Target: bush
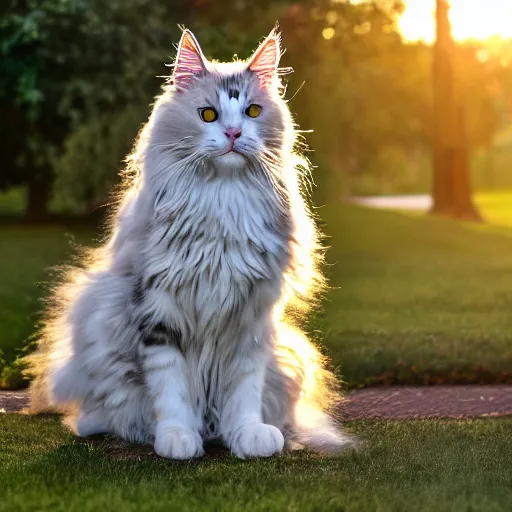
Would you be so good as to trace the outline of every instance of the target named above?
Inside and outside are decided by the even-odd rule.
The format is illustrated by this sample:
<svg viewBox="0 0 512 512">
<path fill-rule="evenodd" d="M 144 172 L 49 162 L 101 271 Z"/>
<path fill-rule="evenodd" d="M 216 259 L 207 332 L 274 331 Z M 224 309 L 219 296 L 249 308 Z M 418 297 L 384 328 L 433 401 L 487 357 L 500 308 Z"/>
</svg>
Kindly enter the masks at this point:
<svg viewBox="0 0 512 512">
<path fill-rule="evenodd" d="M 54 185 L 52 209 L 74 213 L 88 213 L 102 205 L 107 201 L 113 185 L 119 181 L 119 172 L 123 166 L 122 161 L 130 151 L 138 131 L 149 115 L 149 106 L 144 104 L 127 108 L 121 112 L 99 115 L 76 127 L 66 140 L 64 153 L 55 164 L 56 178 Z"/>
<path fill-rule="evenodd" d="M 27 378 L 22 374 L 26 367 L 25 363 L 22 360 L 21 356 L 18 356 L 11 364 L 7 364 L 2 350 L 0 350 L 0 389 L 18 389 L 27 387 L 29 382 Z"/>
</svg>

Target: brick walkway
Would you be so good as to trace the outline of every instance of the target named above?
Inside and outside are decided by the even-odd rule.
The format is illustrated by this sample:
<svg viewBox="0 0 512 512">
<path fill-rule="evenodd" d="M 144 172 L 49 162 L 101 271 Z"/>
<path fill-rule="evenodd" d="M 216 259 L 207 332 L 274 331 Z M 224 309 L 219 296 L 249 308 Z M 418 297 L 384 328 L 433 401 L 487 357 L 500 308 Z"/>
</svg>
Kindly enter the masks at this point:
<svg viewBox="0 0 512 512">
<path fill-rule="evenodd" d="M 372 388 L 351 392 L 347 395 L 347 399 L 340 407 L 340 416 L 347 421 L 362 419 L 408 419 L 431 418 L 464 418 L 512 415 L 512 386 L 433 386 L 431 387 L 406 387 Z M 0 412 L 15 412 L 27 406 L 29 401 L 26 391 L 0 392 Z"/>
<path fill-rule="evenodd" d="M 426 386 L 424 387 L 406 387 L 372 388 L 352 392 L 348 396 L 348 401 L 342 405 L 341 410 L 342 417 L 346 420 L 369 419 L 377 418 L 388 419 L 453 418 L 496 416 L 512 415 L 512 386 Z"/>
</svg>

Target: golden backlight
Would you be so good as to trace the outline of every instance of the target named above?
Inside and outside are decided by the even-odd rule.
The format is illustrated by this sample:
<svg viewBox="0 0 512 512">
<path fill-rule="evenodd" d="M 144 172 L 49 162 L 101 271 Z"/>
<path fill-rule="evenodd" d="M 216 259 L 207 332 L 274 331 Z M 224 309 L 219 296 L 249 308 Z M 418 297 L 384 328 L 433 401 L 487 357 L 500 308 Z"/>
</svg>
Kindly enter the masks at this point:
<svg viewBox="0 0 512 512">
<path fill-rule="evenodd" d="M 460 41 L 471 39 L 485 40 L 493 36 L 501 36 L 505 38 L 512 38 L 512 0 L 451 0 L 450 18 L 452 23 L 452 29 L 454 38 Z M 423 40 L 430 43 L 435 39 L 435 24 L 434 20 L 435 0 L 405 0 L 406 9 L 399 21 L 400 30 L 407 41 Z"/>
</svg>

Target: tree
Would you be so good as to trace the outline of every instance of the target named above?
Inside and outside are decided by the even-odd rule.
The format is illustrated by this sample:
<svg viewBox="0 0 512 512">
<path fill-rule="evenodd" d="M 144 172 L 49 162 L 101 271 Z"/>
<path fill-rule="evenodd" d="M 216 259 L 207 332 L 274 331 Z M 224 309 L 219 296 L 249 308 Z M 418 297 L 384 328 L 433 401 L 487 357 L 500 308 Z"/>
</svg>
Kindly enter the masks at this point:
<svg viewBox="0 0 512 512">
<path fill-rule="evenodd" d="M 0 138 L 0 151 L 7 156 L 3 161 L 0 176 L 0 189 L 25 182 L 28 189 L 28 215 L 35 218 L 45 217 L 54 176 L 55 163 L 62 151 L 66 139 L 71 131 L 88 119 L 98 117 L 103 112 L 119 111 L 143 98 L 149 103 L 158 90 L 161 80 L 155 77 L 155 71 L 169 58 L 171 41 L 178 39 L 180 31 L 176 23 L 188 21 L 191 7 L 186 0 L 156 2 L 150 0 L 12 0 L 0 20 L 0 108 L 9 132 L 8 136 Z"/>
<path fill-rule="evenodd" d="M 169 69 L 163 66 L 174 58 L 173 44 L 180 39 L 179 22 L 195 32 L 208 58 L 230 60 L 235 52 L 245 59 L 279 19 L 287 52 L 281 64 L 295 68 L 295 73 L 284 77 L 288 87 L 286 96 L 301 128 L 314 133 L 304 135 L 315 151 L 308 154 L 318 168 L 315 175 L 321 201 L 340 198 L 343 193 L 376 193 L 405 182 L 410 170 L 409 160 L 420 152 L 427 153 L 432 145 L 433 133 L 432 90 L 429 84 L 433 55 L 432 47 L 422 44 L 404 44 L 395 25 L 403 4 L 389 0 L 360 2 L 321 0 L 258 0 L 88 0 L 13 0 L 12 7 L 0 21 L 0 110 L 9 129 L 0 140 L 0 149 L 4 157 L 0 172 L 0 188 L 19 183 L 30 183 L 30 211 L 37 217 L 46 205 L 51 185 L 61 204 L 85 213 L 104 203 L 141 124 L 147 119 L 154 96 L 158 94 Z M 452 72 L 458 92 L 441 95 L 441 102 L 456 96 L 465 109 L 467 141 L 457 144 L 487 146 L 497 128 L 497 118 L 492 107 L 497 101 L 487 84 L 505 79 L 504 71 L 478 60 L 475 47 L 463 46 L 451 49 L 465 52 L 457 73 Z M 447 181 L 455 179 L 438 163 L 447 159 L 436 158 L 436 197 L 442 197 Z M 459 170 L 467 168 L 467 152 L 455 152 Z M 457 198 L 469 182 L 463 175 L 457 178 Z M 435 111 L 445 115 L 439 105 L 439 94 Z M 445 130 L 442 117 L 436 121 Z"/>
<path fill-rule="evenodd" d="M 452 37 L 449 16 L 449 5 L 447 0 L 437 0 L 436 7 L 437 35 L 435 46 L 433 80 L 434 120 L 433 155 L 433 187 L 432 191 L 433 201 L 431 213 L 444 215 L 473 220 L 482 219 L 472 200 L 469 166 L 469 145 L 466 127 L 466 106 L 457 101 L 457 95 L 454 57 L 455 45 Z"/>
<path fill-rule="evenodd" d="M 290 76 L 292 94 L 305 82 L 305 86 L 291 102 L 302 127 L 315 130 L 311 137 L 315 162 L 320 167 L 315 177 L 319 187 L 321 201 L 338 200 L 341 196 L 361 191 L 355 188 L 365 183 L 392 182 L 397 169 L 383 164 L 390 153 L 408 153 L 413 147 L 426 146 L 429 134 L 430 114 L 430 92 L 427 83 L 429 65 L 431 57 L 430 49 L 424 45 L 403 45 L 395 22 L 404 5 L 399 2 L 332 2 L 328 0 L 313 0 L 291 6 L 282 22 L 288 52 L 286 56 L 297 72 Z"/>
</svg>

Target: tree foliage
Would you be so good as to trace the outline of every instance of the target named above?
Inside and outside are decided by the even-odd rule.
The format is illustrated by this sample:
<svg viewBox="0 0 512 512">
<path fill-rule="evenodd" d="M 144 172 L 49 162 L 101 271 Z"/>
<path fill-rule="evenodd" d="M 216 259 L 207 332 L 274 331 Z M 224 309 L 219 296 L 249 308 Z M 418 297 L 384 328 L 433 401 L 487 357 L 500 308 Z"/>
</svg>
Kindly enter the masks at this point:
<svg viewBox="0 0 512 512">
<path fill-rule="evenodd" d="M 320 188 L 338 196 L 350 182 L 356 191 L 365 191 L 365 183 L 399 181 L 407 171 L 410 156 L 428 149 L 432 139 L 432 99 L 431 88 L 432 48 L 422 44 L 404 44 L 395 25 L 403 3 L 394 1 L 351 2 L 324 0 L 258 0 L 82 0 L 12 0 L 0 21 L 0 110 L 10 130 L 0 142 L 2 153 L 7 155 L 0 174 L 0 188 L 29 181 L 36 176 L 53 185 L 58 203 L 86 211 L 107 199 L 109 185 L 115 181 L 125 153 L 148 114 L 151 103 L 169 69 L 162 64 L 171 62 L 180 33 L 179 23 L 194 30 L 208 58 L 231 59 L 234 53 L 245 59 L 279 19 L 287 52 L 282 61 L 296 70 L 289 78 L 287 97 L 301 127 L 314 133 L 305 137 L 316 150 L 310 155 L 318 168 L 315 176 Z M 468 135 L 473 147 L 488 145 L 503 119 L 503 92 L 511 79 L 497 55 L 483 61 L 475 44 L 460 47 L 458 92 L 467 104 Z"/>
<path fill-rule="evenodd" d="M 186 1 L 156 2 L 149 0 L 41 0 L 12 0 L 3 15 L 0 24 L 1 59 L 0 76 L 0 99 L 2 111 L 13 129 L 9 137 L 1 142 L 3 154 L 10 154 L 0 176 L 0 187 L 26 182 L 37 176 L 39 185 L 51 183 L 56 164 L 67 137 L 79 126 L 107 112 L 112 113 L 153 94 L 159 81 L 155 76 L 172 53 L 171 42 L 179 37 L 179 27 L 166 23 L 169 15 L 186 17 L 190 7 Z"/>
</svg>

